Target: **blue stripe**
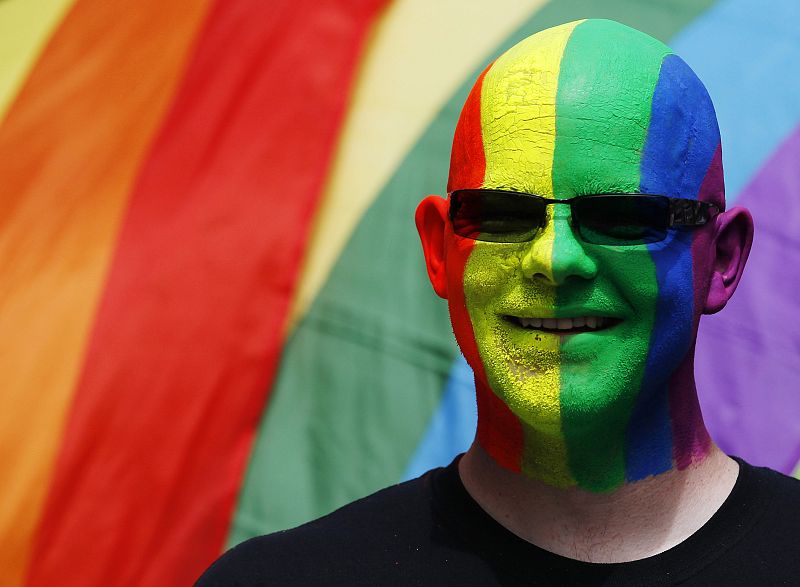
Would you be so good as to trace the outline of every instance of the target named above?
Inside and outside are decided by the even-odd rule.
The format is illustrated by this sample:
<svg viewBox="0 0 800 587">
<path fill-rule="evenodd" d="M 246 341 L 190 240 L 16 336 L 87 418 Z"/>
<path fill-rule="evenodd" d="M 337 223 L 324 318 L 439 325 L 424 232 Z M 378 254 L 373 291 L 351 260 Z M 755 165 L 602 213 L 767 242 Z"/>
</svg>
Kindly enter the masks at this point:
<svg viewBox="0 0 800 587">
<path fill-rule="evenodd" d="M 474 380 L 472 370 L 460 354 L 452 366 L 442 400 L 421 442 L 406 469 L 402 480 L 412 479 L 432 468 L 447 465 L 459 454 L 467 449 L 475 436 L 477 417 Z"/>
<path fill-rule="evenodd" d="M 720 140 L 713 104 L 704 87 L 686 63 L 676 55 L 667 55 L 663 60 L 659 77 L 652 100 L 651 117 L 641 163 L 640 189 L 646 193 L 662 194 L 676 197 L 696 199 L 699 190 Z"/>
<path fill-rule="evenodd" d="M 796 73 L 800 60 L 800 3 L 796 0 L 772 0 L 765 2 L 754 0 L 727 0 L 716 4 L 672 39 L 670 45 L 691 67 L 703 81 L 714 100 L 721 132 L 728 204 L 732 203 L 746 185 L 800 121 L 800 76 Z"/>
<path fill-rule="evenodd" d="M 676 231 L 666 241 L 648 246 L 654 263 L 659 290 L 654 325 L 640 393 L 627 431 L 626 448 L 626 476 L 631 482 L 672 468 L 672 435 L 667 386 L 669 377 L 689 349 L 692 337 L 693 283 L 691 243 L 693 234 L 689 231 Z M 651 119 L 642 159 L 640 189 L 646 192 L 696 199 L 719 142 L 719 134 L 711 101 L 702 84 L 681 58 L 671 54 L 664 59 L 652 100 Z"/>
</svg>

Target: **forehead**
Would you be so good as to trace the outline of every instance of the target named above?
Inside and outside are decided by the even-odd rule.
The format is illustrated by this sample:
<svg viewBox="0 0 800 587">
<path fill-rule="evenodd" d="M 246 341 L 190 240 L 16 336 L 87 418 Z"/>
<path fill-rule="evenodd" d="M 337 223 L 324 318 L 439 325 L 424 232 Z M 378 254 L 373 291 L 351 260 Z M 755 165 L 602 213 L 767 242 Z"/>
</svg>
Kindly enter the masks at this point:
<svg viewBox="0 0 800 587">
<path fill-rule="evenodd" d="M 695 199 L 719 148 L 719 135 L 713 108 L 704 87 L 687 65 L 658 40 L 612 21 L 589 20 L 565 24 L 531 36 L 501 56 L 477 83 L 470 98 L 479 103 L 475 127 L 480 127 L 480 144 L 485 165 L 480 187 L 515 189 L 560 198 L 589 193 L 641 191 Z"/>
</svg>

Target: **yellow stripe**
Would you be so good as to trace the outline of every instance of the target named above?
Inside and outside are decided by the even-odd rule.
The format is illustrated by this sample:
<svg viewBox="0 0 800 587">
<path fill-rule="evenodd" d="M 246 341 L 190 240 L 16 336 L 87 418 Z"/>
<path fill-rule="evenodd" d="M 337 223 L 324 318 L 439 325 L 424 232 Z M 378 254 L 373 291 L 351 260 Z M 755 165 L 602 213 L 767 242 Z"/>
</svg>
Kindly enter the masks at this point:
<svg viewBox="0 0 800 587">
<path fill-rule="evenodd" d="M 316 219 L 291 315 L 290 328 L 307 311 L 360 218 L 402 160 L 447 101 L 468 76 L 491 57 L 491 52 L 533 13 L 545 4 L 547 0 L 494 0 L 490 2 L 464 2 L 460 0 L 396 0 L 389 7 L 374 31 L 363 60 L 333 165 Z"/>
<path fill-rule="evenodd" d="M 72 6 L 75 0 L 0 0 L 0 123 L 4 117 L 35 61 L 66 11 Z"/>
<path fill-rule="evenodd" d="M 486 157 L 485 187 L 514 189 L 553 197 L 552 171 L 556 132 L 556 94 L 561 58 L 570 35 L 581 20 L 543 31 L 521 42 L 497 60 L 485 77 L 481 98 L 481 121 Z M 573 484 L 568 468 L 566 447 L 561 428 L 560 407 L 560 362 L 557 336 L 543 336 L 540 349 L 533 353 L 522 353 L 516 357 L 484 357 L 488 361 L 493 361 L 498 372 L 497 388 L 509 389 L 506 401 L 522 419 L 525 436 L 522 464 L 523 471 L 548 483 L 561 486 Z M 521 312 L 533 308 L 555 311 L 555 288 L 537 287 L 528 278 L 538 272 L 552 277 L 552 260 L 555 232 L 551 218 L 541 236 L 530 243 L 516 246 L 508 260 L 522 276 L 515 279 L 526 283 L 515 292 Z M 496 263 L 498 249 L 479 244 L 468 264 L 468 270 L 476 262 L 487 263 L 493 249 Z M 496 351 L 503 346 L 486 345 L 488 349 Z"/>
<path fill-rule="evenodd" d="M 543 31 L 518 44 L 497 60 L 485 77 L 481 103 L 481 119 L 486 157 L 485 186 L 512 188 L 553 197 L 552 166 L 555 144 L 556 91 L 561 58 L 569 36 L 580 20 Z"/>
</svg>

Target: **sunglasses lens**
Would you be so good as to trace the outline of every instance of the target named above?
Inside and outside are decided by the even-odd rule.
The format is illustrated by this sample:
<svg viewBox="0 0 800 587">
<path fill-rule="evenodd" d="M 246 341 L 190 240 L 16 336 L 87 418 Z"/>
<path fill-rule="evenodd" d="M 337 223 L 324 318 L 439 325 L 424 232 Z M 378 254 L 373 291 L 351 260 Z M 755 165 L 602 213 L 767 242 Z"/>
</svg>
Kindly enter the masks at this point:
<svg viewBox="0 0 800 587">
<path fill-rule="evenodd" d="M 583 240 L 590 243 L 608 245 L 630 245 L 654 243 L 663 240 L 667 235 L 669 215 L 669 200 L 663 196 L 640 195 L 605 195 L 581 198 L 573 202 L 572 207 L 575 223 Z"/>
<path fill-rule="evenodd" d="M 535 197 L 512 193 L 474 190 L 458 190 L 451 195 L 450 214 L 454 232 L 460 236 L 482 241 L 511 243 L 531 240 L 542 225 L 546 215 L 546 203 Z"/>
</svg>

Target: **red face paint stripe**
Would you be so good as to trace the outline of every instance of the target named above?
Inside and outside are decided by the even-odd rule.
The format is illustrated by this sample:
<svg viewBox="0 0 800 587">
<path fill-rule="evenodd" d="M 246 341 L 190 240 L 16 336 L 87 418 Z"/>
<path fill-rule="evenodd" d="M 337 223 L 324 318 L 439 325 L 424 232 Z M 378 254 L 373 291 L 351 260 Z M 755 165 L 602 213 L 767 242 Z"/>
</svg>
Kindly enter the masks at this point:
<svg viewBox="0 0 800 587">
<path fill-rule="evenodd" d="M 228 0 L 215 3 L 177 96 L 133 192 L 89 346 L 29 574 L 29 585 L 189 585 L 221 551 L 251 444 L 282 347 L 287 313 L 312 215 L 330 161 L 362 42 L 384 1 L 327 0 L 321 2 Z"/>
<path fill-rule="evenodd" d="M 447 242 L 451 243 L 447 261 L 456 279 L 448 289 L 448 301 L 454 330 L 463 354 L 475 372 L 478 414 L 477 441 L 501 466 L 519 473 L 524 439 L 521 424 L 506 405 L 491 390 L 480 358 L 464 296 L 463 283 L 464 270 L 475 242 L 454 236 L 448 226 Z M 481 91 L 485 75 L 491 67 L 491 63 L 477 79 L 467 99 L 456 127 L 452 151 L 448 191 L 457 189 L 482 187 L 484 180 L 486 163 L 481 126 Z"/>
<path fill-rule="evenodd" d="M 520 421 L 491 389 L 480 357 L 464 296 L 463 283 L 464 271 L 475 241 L 460 238 L 455 236 L 448 225 L 446 240 L 451 243 L 447 258 L 448 272 L 452 272 L 454 279 L 448 289 L 448 302 L 454 332 L 467 362 L 472 366 L 475 375 L 478 415 L 477 439 L 479 443 L 494 460 L 503 467 L 516 472 L 520 472 L 524 438 Z"/>
<path fill-rule="evenodd" d="M 485 174 L 486 162 L 481 129 L 481 91 L 484 79 L 492 64 L 489 64 L 478 78 L 472 88 L 465 103 L 456 127 L 451 155 L 450 169 L 447 190 L 451 192 L 457 189 L 477 188 L 482 186 Z"/>
</svg>

